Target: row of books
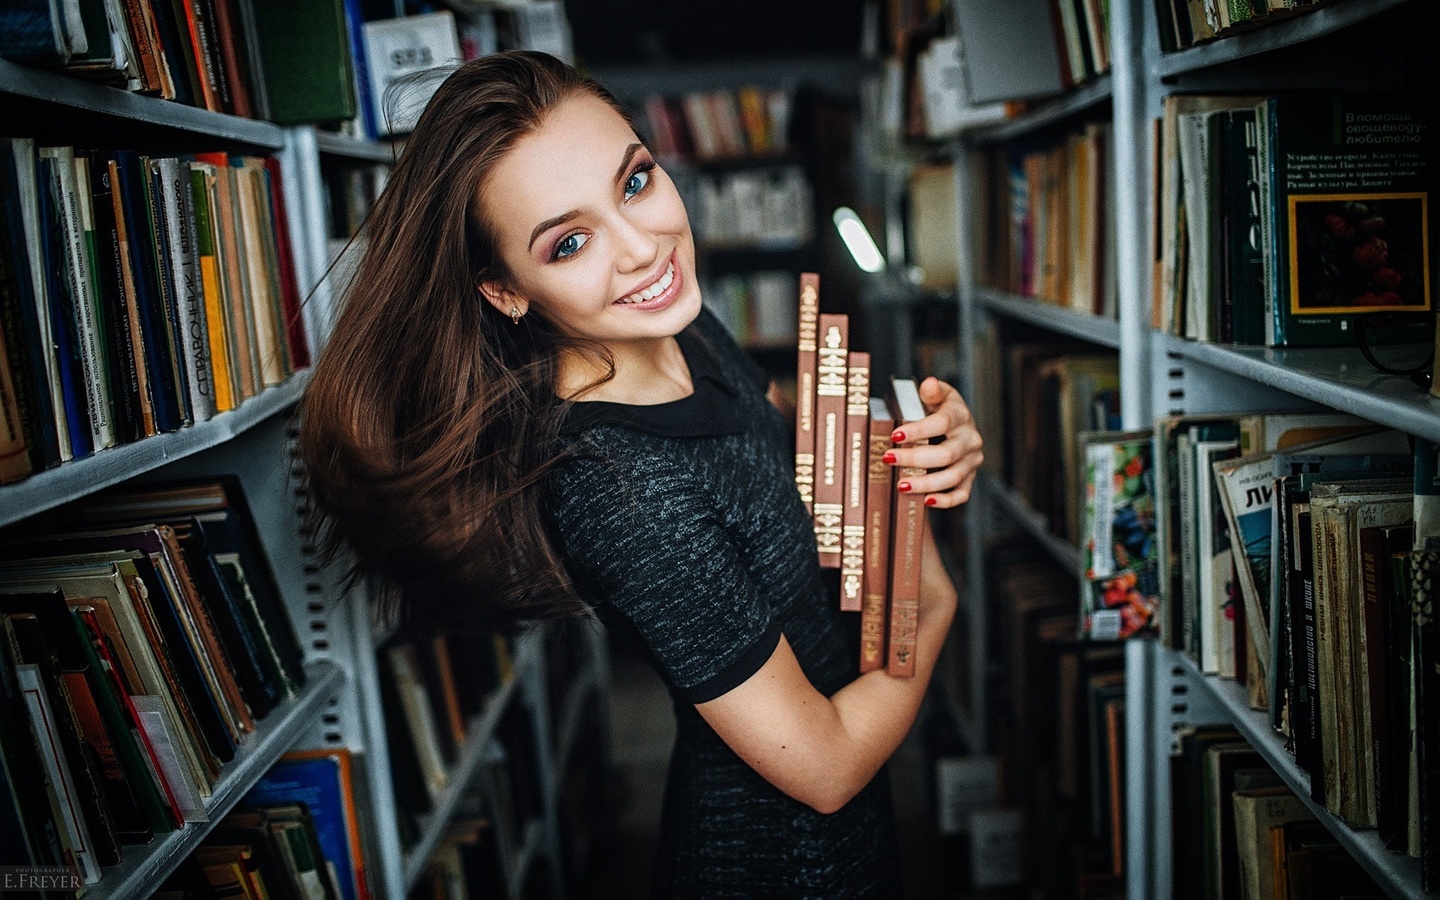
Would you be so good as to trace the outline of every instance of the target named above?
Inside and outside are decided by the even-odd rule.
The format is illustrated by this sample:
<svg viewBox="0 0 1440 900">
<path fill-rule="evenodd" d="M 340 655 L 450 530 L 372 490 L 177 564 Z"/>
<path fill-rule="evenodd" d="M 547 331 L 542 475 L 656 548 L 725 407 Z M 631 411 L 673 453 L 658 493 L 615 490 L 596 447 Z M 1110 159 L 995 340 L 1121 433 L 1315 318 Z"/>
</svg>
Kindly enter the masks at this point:
<svg viewBox="0 0 1440 900">
<path fill-rule="evenodd" d="M 1429 237 L 1433 216 L 1428 200 L 1431 142 L 1426 135 L 1426 106 L 1412 98 L 1310 93 L 1278 96 L 1177 94 L 1166 97 L 1159 132 L 1157 187 L 1158 222 L 1153 327 L 1196 340 L 1277 346 L 1355 345 L 1362 314 L 1386 312 L 1431 313 Z"/>
<path fill-rule="evenodd" d="M 0 56 L 65 70 L 74 75 L 206 109 L 250 117 L 266 117 L 271 93 L 264 80 L 263 15 L 255 3 L 223 1 L 200 3 L 136 2 L 113 6 L 94 0 L 67 0 L 63 3 L 21 2 L 10 5 Z"/>
<path fill-rule="evenodd" d="M 0 142 L 0 213 L 0 343 L 9 366 L 0 367 L 0 481 L 16 480 L 71 459 L 206 420 L 283 381 L 310 362 L 277 159 L 205 153 L 186 157 L 145 155 L 132 151 L 41 147 L 19 138 Z"/>
<path fill-rule="evenodd" d="M 794 97 L 792 91 L 746 84 L 739 87 L 689 91 L 679 94 L 652 94 L 643 101 L 644 120 L 648 128 L 647 138 L 654 152 L 663 159 L 690 159 L 702 161 L 779 156 L 791 151 L 790 134 Z"/>
<path fill-rule="evenodd" d="M 797 309 L 794 300 L 794 274 L 786 271 L 758 271 L 754 272 L 724 274 L 707 279 L 702 291 L 706 302 L 740 343 L 747 346 L 794 346 L 797 335 Z"/>
<path fill-rule="evenodd" d="M 1172 758 L 1173 874 L 1176 900 L 1265 900 L 1386 896 L 1380 887 L 1242 736 L 1228 725 L 1186 727 L 1177 736 L 1178 753 Z"/>
<path fill-rule="evenodd" d="M 1328 4 L 1325 0 L 1221 0 L 1155 0 L 1161 50 L 1173 51 L 1281 21 L 1295 14 L 1308 12 Z"/>
<path fill-rule="evenodd" d="M 372 896 L 367 879 L 355 788 L 357 759 L 344 747 L 289 752 L 279 760 L 211 830 L 203 841 L 164 881 L 153 895 L 156 900 L 207 900 L 225 898 L 249 900 L 367 900 Z"/>
<path fill-rule="evenodd" d="M 1012 145 L 981 154 L 978 163 L 982 168 L 980 209 L 984 211 L 986 225 L 980 229 L 977 280 L 987 285 L 1077 311 L 1113 318 L 1116 314 L 1113 165 L 1109 124 L 1091 123 L 1059 140 L 1036 146 Z"/>
<path fill-rule="evenodd" d="M 813 519 L 821 567 L 840 570 L 840 610 L 860 613 L 860 671 L 883 668 L 894 676 L 914 675 L 922 546 L 929 527 L 924 497 L 901 490 L 904 479 L 924 473 L 923 469 L 888 465 L 883 458 L 894 447 L 918 446 L 914 438 L 895 444 L 891 438 L 897 429 L 926 415 L 914 379 L 894 378 L 884 396 L 871 396 L 870 353 L 851 349 L 848 314 L 820 312 L 819 277 L 812 272 L 800 276 L 798 314 L 795 471 L 797 487 Z"/>
<path fill-rule="evenodd" d="M 1256 709 L 1265 710 L 1309 780 L 1311 797 L 1353 828 L 1376 828 L 1387 848 L 1422 858 L 1422 884 L 1440 886 L 1440 830 L 1433 826 L 1440 780 L 1426 758 L 1440 735 L 1440 716 L 1425 699 L 1439 693 L 1432 661 L 1440 648 L 1428 613 L 1439 532 L 1435 445 L 1340 414 L 1262 413 L 1163 417 L 1153 430 L 1088 434 L 1079 438 L 1088 457 L 1101 447 L 1108 464 L 1087 469 L 1082 537 L 1082 632 L 1092 638 L 1113 638 L 1154 631 L 1189 655 L 1202 673 L 1241 682 Z"/>
<path fill-rule="evenodd" d="M 92 885 L 123 858 L 124 848 L 209 818 L 206 805 L 223 767 L 255 731 L 256 724 L 305 683 L 302 651 L 238 481 L 223 478 L 103 492 L 57 511 L 54 532 L 16 531 L 0 542 L 0 612 L 5 640 L 0 642 L 0 746 L 6 790 L 0 798 L 0 843 L 8 864 L 66 866 Z"/>
<path fill-rule="evenodd" d="M 422 638 L 393 639 L 377 651 L 377 668 L 403 847 L 417 840 L 425 816 L 450 786 L 452 770 L 473 738 L 472 731 L 494 692 L 515 677 L 509 643 L 498 635 L 463 636 L 439 634 Z"/>
<path fill-rule="evenodd" d="M 542 0 L 497 10 L 477 10 L 459 20 L 448 10 L 398 18 L 378 18 L 358 0 L 335 3 L 279 3 L 272 0 L 129 0 L 116 6 L 99 0 L 22 0 L 6 7 L 0 38 L 0 57 L 57 69 L 74 76 L 205 109 L 285 125 L 319 123 L 367 139 L 409 131 L 438 81 L 403 81 L 406 76 L 515 46 L 543 50 L 566 59 L 573 57 L 568 23 L 560 0 Z"/>
<path fill-rule="evenodd" d="M 711 174 L 702 172 L 671 171 L 671 175 L 686 204 L 696 239 L 707 248 L 792 247 L 808 243 L 814 235 L 814 199 L 812 186 L 802 167 L 796 165 Z"/>
</svg>

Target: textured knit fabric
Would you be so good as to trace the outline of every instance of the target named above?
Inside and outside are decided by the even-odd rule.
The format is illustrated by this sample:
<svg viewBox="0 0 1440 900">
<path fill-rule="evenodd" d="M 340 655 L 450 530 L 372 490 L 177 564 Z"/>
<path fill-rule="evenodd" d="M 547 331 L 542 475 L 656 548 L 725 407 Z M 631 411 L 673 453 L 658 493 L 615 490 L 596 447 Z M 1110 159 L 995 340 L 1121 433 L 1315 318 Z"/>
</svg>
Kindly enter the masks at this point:
<svg viewBox="0 0 1440 900">
<path fill-rule="evenodd" d="M 668 778 L 654 887 L 656 898 L 884 898 L 898 894 L 899 876 L 887 777 L 883 771 L 844 809 L 825 816 L 779 792 L 732 752 L 696 712 L 694 704 L 721 696 L 747 679 L 769 658 L 783 632 L 811 683 L 827 697 L 855 677 L 857 664 L 843 630 L 846 626 L 821 576 L 811 523 L 793 482 L 793 439 L 783 416 L 765 399 L 766 378 L 707 310 L 678 340 L 692 373 L 693 395 L 670 403 L 640 407 L 593 401 L 573 405 L 563 434 L 578 450 L 551 478 L 551 525 L 575 583 L 610 626 L 639 641 L 675 699 L 677 735 Z"/>
</svg>

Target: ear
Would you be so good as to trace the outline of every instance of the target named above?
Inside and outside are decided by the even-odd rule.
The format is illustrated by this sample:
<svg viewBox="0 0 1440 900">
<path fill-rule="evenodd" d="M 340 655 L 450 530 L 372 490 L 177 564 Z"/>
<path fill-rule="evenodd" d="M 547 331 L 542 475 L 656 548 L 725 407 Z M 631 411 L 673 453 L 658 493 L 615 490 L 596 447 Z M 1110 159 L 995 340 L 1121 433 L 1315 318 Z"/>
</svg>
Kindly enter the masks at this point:
<svg viewBox="0 0 1440 900">
<path fill-rule="evenodd" d="M 495 279 L 482 278 L 477 285 L 479 291 L 484 298 L 488 302 L 503 315 L 509 317 L 512 313 L 512 309 L 518 309 L 522 316 L 528 311 L 528 301 Z"/>
</svg>

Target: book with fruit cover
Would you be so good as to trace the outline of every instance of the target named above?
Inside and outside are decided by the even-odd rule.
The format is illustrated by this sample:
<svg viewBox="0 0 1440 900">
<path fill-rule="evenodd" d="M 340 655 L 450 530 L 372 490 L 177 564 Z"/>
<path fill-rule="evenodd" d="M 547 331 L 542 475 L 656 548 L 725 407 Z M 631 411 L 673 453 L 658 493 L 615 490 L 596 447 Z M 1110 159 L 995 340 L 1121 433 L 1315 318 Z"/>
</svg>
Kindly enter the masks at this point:
<svg viewBox="0 0 1440 900">
<path fill-rule="evenodd" d="M 1148 431 L 1082 432 L 1085 495 L 1081 540 L 1081 635 L 1094 639 L 1118 639 L 1155 631 L 1158 626 L 1159 562 L 1155 537 L 1155 503 L 1152 434 Z"/>
<path fill-rule="evenodd" d="M 888 628 L 889 565 L 890 561 L 892 514 L 894 495 L 894 471 L 883 459 L 893 445 L 891 438 L 895 424 L 892 412 L 884 399 L 872 396 L 869 400 L 868 466 L 866 483 L 864 567 L 860 635 L 860 672 L 871 671 L 885 666 Z"/>
<path fill-rule="evenodd" d="M 819 317 L 814 418 L 816 444 L 813 516 L 821 567 L 840 569 L 843 526 L 846 413 L 846 371 L 848 359 L 848 315 L 822 313 Z"/>
<path fill-rule="evenodd" d="M 846 430 L 844 436 L 845 466 L 842 523 L 840 608 L 844 611 L 859 612 L 862 606 L 865 542 L 867 484 L 869 464 L 869 449 L 870 353 L 851 351 L 847 358 Z"/>
<path fill-rule="evenodd" d="M 1416 102 L 1400 97 L 1310 93 L 1270 97 L 1256 106 L 1266 294 L 1266 342 L 1273 346 L 1353 346 L 1355 321 L 1360 314 L 1379 311 L 1427 312 L 1432 309 L 1429 260 L 1429 146 L 1424 109 Z"/>
<path fill-rule="evenodd" d="M 813 512 L 813 495 L 815 464 L 815 425 L 814 414 L 817 338 L 819 307 L 819 278 L 815 273 L 803 273 L 800 277 L 798 306 L 797 369 L 795 419 L 796 448 L 795 473 L 797 488 L 808 512 Z"/>
<path fill-rule="evenodd" d="M 920 595 L 921 556 L 928 526 L 923 493 L 898 491 L 892 494 L 893 505 L 888 626 L 887 671 L 892 675 L 907 677 L 914 675 Z M 892 378 L 891 401 L 894 408 L 894 422 L 897 429 L 926 416 L 914 379 Z M 925 473 L 924 468 L 901 466 L 895 468 L 895 477 L 901 481 Z M 924 442 L 908 438 L 897 445 L 903 448 L 918 446 Z"/>
</svg>

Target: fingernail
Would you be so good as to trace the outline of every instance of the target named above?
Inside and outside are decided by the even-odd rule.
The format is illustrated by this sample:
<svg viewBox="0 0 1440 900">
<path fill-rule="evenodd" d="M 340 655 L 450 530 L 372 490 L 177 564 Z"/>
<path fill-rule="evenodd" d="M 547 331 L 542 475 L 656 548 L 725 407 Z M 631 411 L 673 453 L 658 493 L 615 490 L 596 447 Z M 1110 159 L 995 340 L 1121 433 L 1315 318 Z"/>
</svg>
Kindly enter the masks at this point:
<svg viewBox="0 0 1440 900">
<path fill-rule="evenodd" d="M 892 433 L 892 441 L 897 443 L 905 441 L 906 437 L 904 431 L 897 430 Z"/>
<path fill-rule="evenodd" d="M 911 489 L 911 484 L 907 481 L 903 481 L 898 483 L 897 487 L 898 491 L 903 492 L 909 492 Z"/>
<path fill-rule="evenodd" d="M 892 464 L 896 462 L 896 455 L 892 452 L 887 452 L 882 456 L 882 461 L 888 464 Z"/>
<path fill-rule="evenodd" d="M 926 506 L 932 507 L 937 505 L 938 500 L 934 497 L 926 497 L 924 502 Z"/>
</svg>

